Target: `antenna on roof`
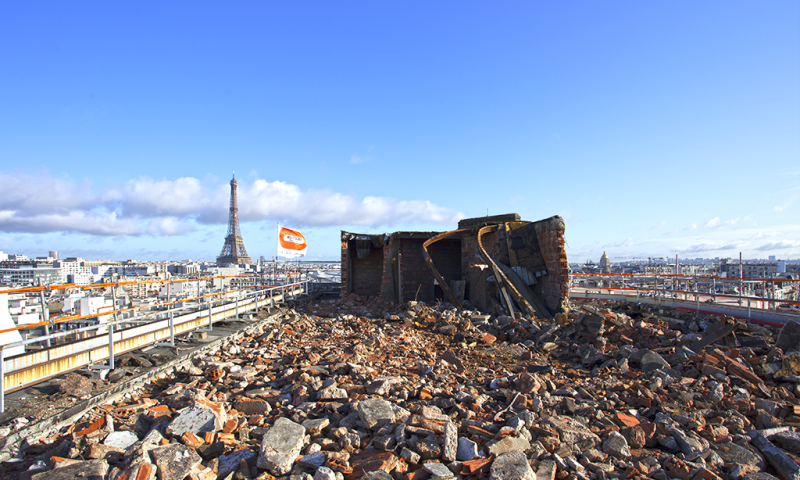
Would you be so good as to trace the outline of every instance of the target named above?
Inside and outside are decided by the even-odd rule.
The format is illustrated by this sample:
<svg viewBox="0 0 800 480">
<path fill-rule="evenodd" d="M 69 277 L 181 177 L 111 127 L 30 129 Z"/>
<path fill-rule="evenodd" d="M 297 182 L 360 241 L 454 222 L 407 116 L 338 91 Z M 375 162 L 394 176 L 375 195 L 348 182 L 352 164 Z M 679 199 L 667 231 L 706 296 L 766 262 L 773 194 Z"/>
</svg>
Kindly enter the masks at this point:
<svg viewBox="0 0 800 480">
<path fill-rule="evenodd" d="M 235 169 L 233 169 L 233 178 L 235 178 Z"/>
</svg>

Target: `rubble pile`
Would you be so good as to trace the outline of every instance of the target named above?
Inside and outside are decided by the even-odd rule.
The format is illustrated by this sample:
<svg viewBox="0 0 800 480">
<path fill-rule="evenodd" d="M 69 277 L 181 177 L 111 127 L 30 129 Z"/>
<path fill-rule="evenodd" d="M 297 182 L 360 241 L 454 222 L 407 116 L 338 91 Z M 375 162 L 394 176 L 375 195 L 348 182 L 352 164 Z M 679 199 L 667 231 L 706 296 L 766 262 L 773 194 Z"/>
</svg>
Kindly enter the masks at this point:
<svg viewBox="0 0 800 480">
<path fill-rule="evenodd" d="M 126 395 L 124 401 L 95 408 L 79 422 L 50 437 L 34 441 L 20 449 L 18 462 L 4 465 L 7 478 L 203 479 L 372 480 L 501 480 L 676 479 L 687 480 L 799 478 L 800 435 L 793 428 L 800 425 L 800 324 L 791 322 L 780 331 L 729 319 L 673 312 L 668 316 L 638 305 L 620 304 L 601 310 L 591 305 L 579 306 L 549 322 L 519 316 L 491 315 L 413 302 L 398 306 L 349 296 L 339 300 L 314 303 L 286 313 L 249 334 L 192 359 L 192 364 Z"/>
</svg>

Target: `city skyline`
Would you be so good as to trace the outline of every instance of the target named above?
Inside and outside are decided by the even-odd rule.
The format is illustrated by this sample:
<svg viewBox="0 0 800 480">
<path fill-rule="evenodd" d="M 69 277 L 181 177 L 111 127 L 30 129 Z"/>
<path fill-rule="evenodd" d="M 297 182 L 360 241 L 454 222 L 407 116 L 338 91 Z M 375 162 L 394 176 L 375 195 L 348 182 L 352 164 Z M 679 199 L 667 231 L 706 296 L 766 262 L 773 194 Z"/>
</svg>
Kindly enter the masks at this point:
<svg viewBox="0 0 800 480">
<path fill-rule="evenodd" d="M 80 8 L 53 3 L 46 10 L 18 3 L 0 6 L 0 52 L 11 75 L 1 77 L 3 109 L 0 113 L 0 251 L 40 256 L 53 249 L 84 258 L 157 260 L 188 258 L 213 261 L 225 237 L 231 168 L 238 172 L 241 234 L 252 258 L 275 256 L 277 223 L 302 230 L 308 241 L 308 260 L 337 260 L 340 232 L 451 231 L 462 218 L 518 212 L 526 221 L 561 215 L 566 221 L 567 253 L 571 261 L 598 260 L 605 249 L 610 257 L 695 257 L 800 258 L 800 34 L 798 3 L 677 2 L 667 5 L 575 4 L 531 5 L 520 2 L 492 8 L 476 3 L 424 5 L 264 5 L 249 3 L 236 6 L 177 2 L 160 7 L 157 17 L 145 6 L 99 4 Z"/>
</svg>

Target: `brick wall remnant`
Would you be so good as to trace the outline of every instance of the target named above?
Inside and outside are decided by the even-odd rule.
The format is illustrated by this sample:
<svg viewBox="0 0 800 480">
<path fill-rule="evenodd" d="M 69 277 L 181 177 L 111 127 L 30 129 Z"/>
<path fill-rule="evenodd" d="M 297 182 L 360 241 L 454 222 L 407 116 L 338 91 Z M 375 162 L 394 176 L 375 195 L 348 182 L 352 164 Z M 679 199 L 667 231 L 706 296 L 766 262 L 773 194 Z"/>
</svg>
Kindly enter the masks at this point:
<svg viewBox="0 0 800 480">
<path fill-rule="evenodd" d="M 567 303 L 569 274 L 564 241 L 565 223 L 561 217 L 555 216 L 535 222 L 521 221 L 517 213 L 461 220 L 459 228 L 473 228 L 472 233 L 435 242 L 427 249 L 435 267 L 446 282 L 466 281 L 466 297 L 474 305 L 483 310 L 490 310 L 497 300 L 497 285 L 487 280 L 493 276 L 477 255 L 477 228 L 491 224 L 501 225 L 497 232 L 483 235 L 483 246 L 495 261 L 513 268 L 524 269 L 528 278 L 532 278 L 534 283 L 530 287 L 553 314 L 564 311 Z M 445 298 L 423 258 L 422 243 L 441 232 L 397 232 L 389 234 L 359 234 L 342 231 L 342 294 L 377 295 L 384 301 L 405 302 L 411 300 L 430 302 Z"/>
</svg>

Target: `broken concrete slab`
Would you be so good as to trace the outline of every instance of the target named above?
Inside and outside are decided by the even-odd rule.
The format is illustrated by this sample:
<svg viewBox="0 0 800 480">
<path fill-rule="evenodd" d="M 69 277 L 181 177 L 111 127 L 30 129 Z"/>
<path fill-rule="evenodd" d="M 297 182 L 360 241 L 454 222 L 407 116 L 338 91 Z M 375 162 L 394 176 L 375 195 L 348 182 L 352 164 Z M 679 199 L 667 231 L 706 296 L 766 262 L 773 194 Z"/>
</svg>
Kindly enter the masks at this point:
<svg viewBox="0 0 800 480">
<path fill-rule="evenodd" d="M 285 417 L 277 419 L 272 427 L 263 438 L 257 464 L 259 468 L 266 470 L 277 476 L 285 475 L 289 473 L 304 444 L 305 428 Z"/>
<path fill-rule="evenodd" d="M 109 466 L 105 460 L 88 460 L 84 461 L 75 461 L 67 465 L 45 472 L 35 474 L 31 476 L 31 480 L 72 480 L 76 479 L 97 480 L 104 480 L 108 472 Z"/>
<path fill-rule="evenodd" d="M 373 398 L 358 402 L 357 406 L 359 418 L 367 428 L 374 430 L 395 421 L 395 414 L 390 404 L 386 400 Z"/>
<path fill-rule="evenodd" d="M 192 469 L 201 463 L 202 459 L 193 449 L 181 444 L 169 444 L 149 450 L 150 455 L 156 467 L 159 480 L 183 480 Z"/>
<path fill-rule="evenodd" d="M 128 431 L 116 431 L 107 435 L 103 442 L 104 445 L 121 450 L 125 450 L 140 440 L 135 433 Z"/>
<path fill-rule="evenodd" d="M 499 455 L 493 463 L 490 469 L 490 480 L 537 480 L 537 476 L 532 470 L 524 453 L 520 452 L 510 452 Z"/>
<path fill-rule="evenodd" d="M 218 417 L 214 412 L 207 408 L 197 406 L 195 407 L 190 407 L 184 410 L 168 425 L 166 430 L 167 434 L 174 436 L 180 436 L 187 432 L 197 435 L 207 432 L 214 432 L 222 428 L 218 423 Z"/>
</svg>

